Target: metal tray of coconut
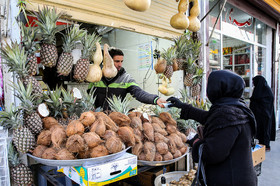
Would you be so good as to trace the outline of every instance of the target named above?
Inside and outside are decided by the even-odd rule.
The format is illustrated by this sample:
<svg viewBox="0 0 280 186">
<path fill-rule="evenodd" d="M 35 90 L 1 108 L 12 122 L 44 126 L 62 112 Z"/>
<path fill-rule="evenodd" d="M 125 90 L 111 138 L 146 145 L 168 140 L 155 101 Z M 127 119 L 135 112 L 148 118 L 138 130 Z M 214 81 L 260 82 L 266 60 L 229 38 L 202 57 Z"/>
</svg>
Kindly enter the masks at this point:
<svg viewBox="0 0 280 186">
<path fill-rule="evenodd" d="M 127 148 L 119 152 L 105 156 L 98 157 L 94 158 L 81 159 L 67 160 L 53 160 L 40 158 L 27 153 L 28 156 L 32 158 L 37 162 L 45 165 L 52 166 L 89 166 L 93 165 L 102 164 L 116 159 L 124 155 L 128 149 L 132 148 L 130 147 Z"/>
<path fill-rule="evenodd" d="M 171 160 L 163 161 L 148 161 L 140 160 L 136 161 L 138 162 L 138 165 L 143 166 L 161 166 L 170 164 L 174 163 L 178 161 L 187 155 L 189 152 L 187 151 L 186 153 L 179 157 Z"/>
</svg>

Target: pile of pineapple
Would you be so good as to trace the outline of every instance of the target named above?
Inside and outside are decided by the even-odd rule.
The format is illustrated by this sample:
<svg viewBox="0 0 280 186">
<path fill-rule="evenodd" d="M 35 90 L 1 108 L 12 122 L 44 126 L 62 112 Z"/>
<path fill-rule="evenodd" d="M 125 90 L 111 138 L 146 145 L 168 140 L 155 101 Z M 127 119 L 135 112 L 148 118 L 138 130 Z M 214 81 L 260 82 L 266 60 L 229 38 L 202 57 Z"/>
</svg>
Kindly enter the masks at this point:
<svg viewBox="0 0 280 186">
<path fill-rule="evenodd" d="M 174 39 L 174 45 L 173 45 L 167 49 L 163 49 L 161 56 L 158 60 L 154 67 L 157 74 L 163 74 L 159 77 L 162 79 L 162 84 L 168 88 L 174 71 L 180 70 L 184 70 L 186 72 L 184 80 L 184 85 L 191 88 L 192 96 L 195 97 L 200 95 L 200 88 L 203 75 L 203 69 L 199 63 L 198 65 L 198 61 L 200 53 L 201 43 L 202 42 L 194 40 L 190 33 L 192 32 L 188 32 Z M 159 87 L 159 91 L 163 94 L 168 96 L 173 94 L 174 92 L 172 94 L 162 91 L 162 87 Z M 166 83 L 165 82 L 167 78 L 170 82 Z"/>
</svg>

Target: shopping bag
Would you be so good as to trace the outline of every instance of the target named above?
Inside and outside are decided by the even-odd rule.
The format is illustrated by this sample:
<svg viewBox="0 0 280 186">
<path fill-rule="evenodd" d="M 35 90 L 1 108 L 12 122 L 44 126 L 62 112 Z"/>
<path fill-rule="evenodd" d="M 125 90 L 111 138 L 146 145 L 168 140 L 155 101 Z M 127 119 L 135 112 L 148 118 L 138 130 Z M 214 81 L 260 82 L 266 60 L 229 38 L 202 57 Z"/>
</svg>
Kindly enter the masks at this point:
<svg viewBox="0 0 280 186">
<path fill-rule="evenodd" d="M 206 177 L 203 163 L 201 158 L 202 156 L 203 148 L 204 144 L 201 144 L 199 147 L 199 159 L 197 172 L 195 177 L 191 185 L 192 186 L 207 186 L 206 179 Z M 200 175 L 202 175 L 202 178 L 200 178 Z"/>
</svg>

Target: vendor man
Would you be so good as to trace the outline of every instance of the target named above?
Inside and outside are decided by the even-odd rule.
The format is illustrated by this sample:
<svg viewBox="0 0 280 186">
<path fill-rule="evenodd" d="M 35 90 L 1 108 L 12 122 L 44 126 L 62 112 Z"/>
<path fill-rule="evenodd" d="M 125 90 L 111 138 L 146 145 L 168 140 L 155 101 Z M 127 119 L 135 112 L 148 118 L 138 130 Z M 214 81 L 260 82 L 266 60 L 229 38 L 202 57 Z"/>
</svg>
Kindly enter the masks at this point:
<svg viewBox="0 0 280 186">
<path fill-rule="evenodd" d="M 113 60 L 114 64 L 118 71 L 117 75 L 113 78 L 109 79 L 103 76 L 100 82 L 90 83 L 88 88 L 91 89 L 94 85 L 95 89 L 95 93 L 96 99 L 95 104 L 95 108 L 102 107 L 104 111 L 110 109 L 106 97 L 110 98 L 115 95 L 124 99 L 128 92 L 129 93 L 140 102 L 150 104 L 156 104 L 161 107 L 165 107 L 161 104 L 166 102 L 166 100 L 156 95 L 147 93 L 146 91 L 142 90 L 132 77 L 125 70 L 122 66 L 124 54 L 120 49 L 110 48 L 109 53 Z"/>
</svg>

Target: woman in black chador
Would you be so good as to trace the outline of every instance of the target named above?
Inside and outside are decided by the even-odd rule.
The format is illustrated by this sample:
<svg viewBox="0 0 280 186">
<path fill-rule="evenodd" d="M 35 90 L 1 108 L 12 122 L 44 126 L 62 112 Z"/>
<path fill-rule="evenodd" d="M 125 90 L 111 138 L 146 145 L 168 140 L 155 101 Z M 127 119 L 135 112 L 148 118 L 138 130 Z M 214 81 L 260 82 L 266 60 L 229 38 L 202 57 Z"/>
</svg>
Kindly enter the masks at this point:
<svg viewBox="0 0 280 186">
<path fill-rule="evenodd" d="M 214 71 L 209 75 L 207 89 L 207 95 L 212 104 L 212 105 L 209 111 L 204 111 L 188 104 L 182 103 L 179 99 L 172 97 L 166 100 L 172 103 L 170 106 L 181 108 L 181 119 L 193 119 L 204 125 L 203 134 L 203 139 L 201 139 L 197 136 L 189 142 L 192 146 L 192 156 L 194 161 L 198 162 L 198 151 L 200 144 L 204 144 L 202 155 L 202 160 L 204 164 L 207 184 L 209 186 L 257 186 L 257 177 L 253 166 L 251 146 L 251 143 L 256 130 L 254 115 L 241 98 L 245 87 L 245 82 L 240 76 L 230 71 L 224 70 L 217 71 Z"/>
<path fill-rule="evenodd" d="M 271 89 L 268 85 L 267 82 L 263 76 L 257 75 L 259 76 L 254 77 L 253 79 L 254 89 L 252 95 L 250 99 L 250 107 L 254 114 L 256 119 L 257 125 L 257 133 L 256 137 L 259 141 L 260 144 L 262 144 L 266 145 L 266 150 L 270 152 L 270 141 L 275 141 L 275 117 L 273 101 L 274 103 L 274 97 Z"/>
</svg>

